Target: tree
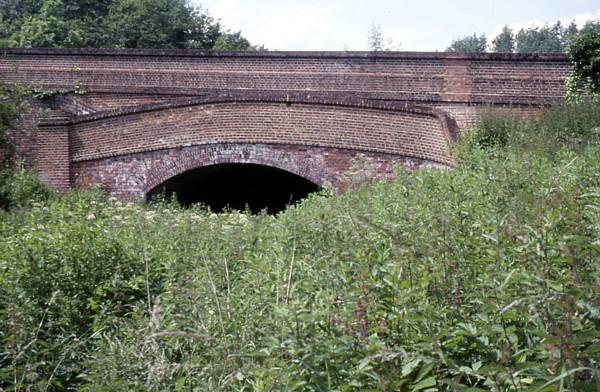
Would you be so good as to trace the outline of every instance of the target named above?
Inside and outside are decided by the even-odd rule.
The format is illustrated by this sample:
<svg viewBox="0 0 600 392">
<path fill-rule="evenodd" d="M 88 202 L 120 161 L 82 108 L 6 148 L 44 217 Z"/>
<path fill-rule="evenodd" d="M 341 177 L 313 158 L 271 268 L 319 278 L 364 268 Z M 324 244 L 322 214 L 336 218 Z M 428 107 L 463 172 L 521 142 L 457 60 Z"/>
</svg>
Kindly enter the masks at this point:
<svg viewBox="0 0 600 392">
<path fill-rule="evenodd" d="M 516 51 L 519 53 L 559 53 L 564 51 L 566 46 L 565 35 L 566 37 L 566 31 L 562 26 L 560 22 L 557 22 L 554 26 L 547 25 L 540 27 L 534 27 L 520 30 L 516 36 Z"/>
<path fill-rule="evenodd" d="M 484 34 L 478 36 L 474 33 L 473 36 L 467 36 L 454 40 L 450 46 L 445 50 L 449 52 L 474 53 L 485 53 L 487 46 L 487 40 Z"/>
<path fill-rule="evenodd" d="M 8 27 L 0 32 L 0 39 L 4 40 L 7 46 L 30 47 L 61 47 L 102 46 L 105 37 L 111 37 L 105 30 L 103 18 L 107 13 L 112 0 L 44 0 L 34 1 L 28 0 L 17 6 L 12 6 L 3 13 L 4 22 Z M 13 3 L 17 0 L 7 0 Z"/>
<path fill-rule="evenodd" d="M 142 48 L 199 48 L 203 49 L 222 48 L 239 50 L 252 48 L 249 42 L 239 34 L 223 30 L 221 25 L 201 9 L 191 6 L 187 0 L 0 0 L 4 4 L 0 9 L 0 46 L 27 47 L 119 47 Z M 217 39 L 224 36 L 216 47 Z"/>
<path fill-rule="evenodd" d="M 35 13 L 39 9 L 40 5 L 40 0 L 2 0 L 0 3 L 0 19 L 7 20 L 11 20 L 26 17 L 31 15 Z"/>
<path fill-rule="evenodd" d="M 222 33 L 216 40 L 214 44 L 212 49 L 218 51 L 239 51 L 248 50 L 253 48 L 249 41 L 240 34 L 242 33 L 238 31 L 233 33 L 229 32 Z"/>
<path fill-rule="evenodd" d="M 595 20 L 597 21 L 588 21 L 583 27 L 575 36 L 576 38 L 578 34 L 591 33 L 596 32 L 600 32 L 600 20 Z"/>
<path fill-rule="evenodd" d="M 500 53 L 513 53 L 515 49 L 515 42 L 514 35 L 512 31 L 508 26 L 504 26 L 501 32 L 492 42 L 492 51 Z"/>
<path fill-rule="evenodd" d="M 368 47 L 370 51 L 383 51 L 400 50 L 401 44 L 395 45 L 392 38 L 390 37 L 385 38 L 384 36 L 383 29 L 380 24 L 376 24 L 372 23 L 369 27 L 367 37 Z"/>
<path fill-rule="evenodd" d="M 110 9 L 107 21 L 108 27 L 115 39 L 113 46 L 131 48 L 146 48 L 150 47 L 161 48 L 185 48 L 190 29 L 196 22 L 183 0 L 117 0 Z"/>
<path fill-rule="evenodd" d="M 372 23 L 369 27 L 367 38 L 369 50 L 374 51 L 384 51 L 384 41 L 383 30 L 380 24 L 376 24 Z"/>
<path fill-rule="evenodd" d="M 564 30 L 562 39 L 563 41 L 564 50 L 567 50 L 568 46 L 572 39 L 576 37 L 579 32 L 579 30 L 576 23 L 572 21 L 569 26 L 565 29 Z"/>
<path fill-rule="evenodd" d="M 568 52 L 572 66 L 572 73 L 568 79 L 567 92 L 572 96 L 568 98 L 577 98 L 580 94 L 585 93 L 595 96 L 600 96 L 600 23 L 596 22 L 586 24 L 580 33 L 573 38 L 568 46 Z"/>
</svg>

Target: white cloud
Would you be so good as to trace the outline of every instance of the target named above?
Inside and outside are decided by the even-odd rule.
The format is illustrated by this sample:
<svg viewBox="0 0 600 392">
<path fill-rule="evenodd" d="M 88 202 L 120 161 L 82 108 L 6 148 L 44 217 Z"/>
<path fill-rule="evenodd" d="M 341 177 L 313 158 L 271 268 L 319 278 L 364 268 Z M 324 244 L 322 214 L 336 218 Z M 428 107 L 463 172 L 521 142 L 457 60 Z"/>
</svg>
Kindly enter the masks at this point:
<svg viewBox="0 0 600 392">
<path fill-rule="evenodd" d="M 367 30 L 371 23 L 380 23 L 385 37 L 391 37 L 395 45 L 400 44 L 402 50 L 422 51 L 443 49 L 455 38 L 463 35 L 488 31 L 487 35 L 491 40 L 501 31 L 504 24 L 488 29 L 499 21 L 517 21 L 508 25 L 517 31 L 521 28 L 554 23 L 557 19 L 545 20 L 557 14 L 572 15 L 560 19 L 565 26 L 574 20 L 581 26 L 588 20 L 600 19 L 600 0 L 527 0 L 456 0 L 452 2 L 440 0 L 422 0 L 418 2 L 401 0 L 191 0 L 197 4 L 201 4 L 216 18 L 220 19 L 225 27 L 236 31 L 241 30 L 243 35 L 256 45 L 262 44 L 272 50 L 367 50 Z M 591 12 L 574 14 L 583 9 Z M 547 3 L 554 6 L 544 8 Z"/>
<path fill-rule="evenodd" d="M 254 43 L 259 44 L 264 44 L 271 50 L 283 50 L 293 48 L 293 50 L 339 50 L 346 46 L 352 48 L 356 46 L 358 37 L 363 38 L 358 28 L 352 28 L 334 23 L 331 20 L 339 20 L 339 1 L 332 1 L 325 3 L 314 1 L 290 2 L 253 2 L 238 0 L 221 0 L 217 1 L 204 1 L 209 4 L 210 14 L 221 20 L 224 26 L 233 30 L 242 29 L 242 33 Z"/>
<path fill-rule="evenodd" d="M 569 24 L 571 21 L 575 21 L 576 24 L 580 27 L 582 27 L 587 21 L 594 20 L 600 20 L 600 8 L 593 12 L 589 12 L 578 14 L 571 18 L 565 18 L 561 19 L 561 23 L 565 24 Z"/>
<path fill-rule="evenodd" d="M 561 23 L 565 27 L 571 24 L 574 21 L 580 29 L 587 21 L 600 20 L 600 8 L 593 12 L 586 12 L 571 16 L 562 17 L 558 19 Z M 514 22 L 507 25 L 515 33 L 524 28 L 528 28 L 541 27 L 548 24 L 554 24 L 558 20 L 544 21 L 534 19 L 524 23 Z M 497 25 L 489 36 L 490 37 L 489 41 L 491 42 L 502 30 L 505 25 Z"/>
</svg>

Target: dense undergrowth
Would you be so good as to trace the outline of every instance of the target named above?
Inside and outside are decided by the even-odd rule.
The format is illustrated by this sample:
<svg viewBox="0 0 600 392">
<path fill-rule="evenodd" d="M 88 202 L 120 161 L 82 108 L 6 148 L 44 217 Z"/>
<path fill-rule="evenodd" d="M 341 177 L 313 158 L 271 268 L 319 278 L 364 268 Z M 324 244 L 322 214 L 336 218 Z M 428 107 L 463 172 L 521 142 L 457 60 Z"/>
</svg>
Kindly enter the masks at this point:
<svg viewBox="0 0 600 392">
<path fill-rule="evenodd" d="M 142 206 L 109 200 L 95 193 L 73 193 L 59 197 L 46 195 L 24 207 L 22 202 L 0 215 L 0 391 L 77 390 L 90 391 L 202 391 L 206 390 L 291 391 L 375 390 L 392 391 L 509 391 L 600 390 L 600 148 L 598 136 L 600 109 L 588 106 L 555 108 L 538 120 L 529 122 L 489 115 L 457 152 L 457 165 L 452 171 L 422 170 L 411 174 L 399 173 L 395 181 L 367 185 L 335 197 L 316 195 L 276 217 L 235 213 L 215 215 L 199 207 L 183 210 L 172 204 Z M 31 187 L 23 177 L 14 189 Z"/>
</svg>

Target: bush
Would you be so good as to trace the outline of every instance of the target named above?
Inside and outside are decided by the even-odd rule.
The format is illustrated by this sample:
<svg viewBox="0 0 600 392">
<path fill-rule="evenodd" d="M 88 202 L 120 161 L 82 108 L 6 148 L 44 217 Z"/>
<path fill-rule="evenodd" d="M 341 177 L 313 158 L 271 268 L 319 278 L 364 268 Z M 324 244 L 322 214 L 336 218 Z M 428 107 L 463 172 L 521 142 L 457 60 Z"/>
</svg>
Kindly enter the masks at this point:
<svg viewBox="0 0 600 392">
<path fill-rule="evenodd" d="M 538 117 L 526 119 L 491 110 L 484 113 L 478 126 L 468 135 L 466 144 L 470 146 L 477 146 L 487 149 L 502 148 L 509 147 L 523 152 L 527 151 L 542 154 L 550 157 L 555 156 L 565 148 L 577 152 L 583 151 L 586 147 L 600 142 L 600 102 L 591 100 L 583 100 L 577 103 L 557 105 L 544 109 Z"/>
<path fill-rule="evenodd" d="M 216 215 L 198 207 L 184 209 L 162 202 L 146 206 L 110 201 L 95 193 L 72 193 L 59 197 L 40 198 L 0 215 L 0 389 L 8 391 L 68 390 L 97 391 L 269 390 L 498 391 L 581 391 L 600 389 L 600 147 L 594 140 L 598 117 L 591 103 L 578 113 L 572 106 L 558 107 L 529 122 L 498 118 L 482 123 L 452 171 L 422 170 L 410 174 L 399 172 L 395 181 L 365 185 L 336 197 L 314 196 L 276 216 L 229 213 Z M 25 176 L 14 184 L 18 201 L 39 193 L 32 178 Z"/>
<path fill-rule="evenodd" d="M 10 208 L 22 208 L 30 205 L 35 202 L 41 202 L 50 198 L 54 193 L 46 185 L 42 183 L 35 172 L 31 172 L 24 168 L 16 169 L 8 166 L 0 171 L 0 209 L 6 210 Z"/>
<path fill-rule="evenodd" d="M 104 200 L 99 195 L 73 194 L 32 205 L 30 210 L 16 210 L 0 222 L 0 339 L 4 348 L 0 357 L 0 387 L 9 390 L 79 389 L 89 391 L 112 390 L 464 390 L 549 390 L 560 384 L 569 391 L 598 383 L 593 369 L 599 369 L 600 283 L 598 232 L 600 223 L 600 147 L 589 147 L 580 155 L 564 150 L 551 159 L 508 150 L 489 153 L 475 149 L 466 163 L 449 172 L 427 170 L 399 175 L 395 181 L 352 190 L 339 197 L 314 197 L 276 217 L 234 213 L 215 215 L 198 208 L 183 210 L 165 203 L 147 207 Z"/>
</svg>

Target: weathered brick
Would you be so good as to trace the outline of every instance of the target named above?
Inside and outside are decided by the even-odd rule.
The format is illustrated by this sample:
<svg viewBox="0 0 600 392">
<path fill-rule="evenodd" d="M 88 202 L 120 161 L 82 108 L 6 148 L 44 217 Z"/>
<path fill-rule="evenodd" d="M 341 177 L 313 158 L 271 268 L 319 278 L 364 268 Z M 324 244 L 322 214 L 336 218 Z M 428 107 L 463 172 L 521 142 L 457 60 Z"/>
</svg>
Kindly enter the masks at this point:
<svg viewBox="0 0 600 392">
<path fill-rule="evenodd" d="M 535 115 L 542 106 L 562 101 L 564 94 L 564 80 L 570 66 L 564 55 L 529 55 L 497 54 L 466 55 L 453 53 L 379 52 L 209 52 L 189 50 L 44 49 L 7 49 L 0 58 L 0 84 L 27 83 L 37 88 L 61 90 L 61 94 L 35 102 L 34 106 L 47 108 L 45 115 L 37 117 L 38 133 L 19 133 L 18 150 L 27 160 L 37 166 L 43 179 L 60 189 L 76 186 L 102 185 L 109 193 L 125 198 L 142 196 L 162 181 L 195 167 L 225 162 L 243 162 L 270 165 L 299 174 L 318 184 L 329 183 L 341 190 L 355 173 L 351 161 L 362 153 L 374 177 L 387 177 L 396 162 L 408 169 L 424 165 L 443 166 L 453 164 L 447 149 L 461 133 L 476 124 L 482 112 L 494 108 L 528 116 Z"/>
</svg>

